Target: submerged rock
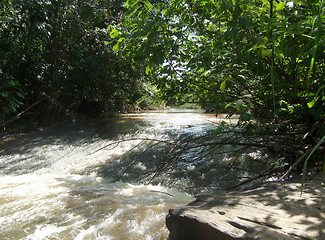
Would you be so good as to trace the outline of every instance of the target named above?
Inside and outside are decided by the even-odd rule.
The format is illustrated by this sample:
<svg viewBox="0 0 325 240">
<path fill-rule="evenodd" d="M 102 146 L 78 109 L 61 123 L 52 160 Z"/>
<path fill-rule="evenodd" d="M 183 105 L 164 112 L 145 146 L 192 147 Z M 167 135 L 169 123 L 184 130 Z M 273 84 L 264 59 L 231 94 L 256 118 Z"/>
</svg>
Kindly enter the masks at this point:
<svg viewBox="0 0 325 240">
<path fill-rule="evenodd" d="M 218 194 L 201 196 L 186 206 L 181 208 L 170 210 L 166 220 L 166 225 L 170 232 L 169 240 L 210 240 L 253 239 L 269 240 L 300 239 L 325 239 L 325 186 L 323 177 L 317 180 L 309 181 L 305 183 L 303 194 L 301 196 L 301 183 L 271 182 L 265 183 L 253 189 L 233 192 L 219 192 Z"/>
</svg>

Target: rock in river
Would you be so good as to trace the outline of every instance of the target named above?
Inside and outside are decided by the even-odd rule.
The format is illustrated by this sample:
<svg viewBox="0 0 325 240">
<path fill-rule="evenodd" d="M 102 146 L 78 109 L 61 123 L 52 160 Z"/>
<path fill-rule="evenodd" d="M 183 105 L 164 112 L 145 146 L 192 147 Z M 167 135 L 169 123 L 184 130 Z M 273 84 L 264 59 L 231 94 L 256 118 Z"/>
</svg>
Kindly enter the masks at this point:
<svg viewBox="0 0 325 240">
<path fill-rule="evenodd" d="M 301 183 L 285 182 L 270 182 L 264 183 L 255 188 L 246 190 L 229 192 L 220 192 L 217 194 L 200 196 L 193 202 L 184 207 L 170 210 L 166 220 L 166 224 L 170 232 L 169 240 L 211 240 L 254 239 L 266 240 L 303 239 L 325 239 L 325 189 L 324 178 L 318 178 L 315 180 L 306 182 L 304 188 L 302 196 L 301 193 Z"/>
</svg>

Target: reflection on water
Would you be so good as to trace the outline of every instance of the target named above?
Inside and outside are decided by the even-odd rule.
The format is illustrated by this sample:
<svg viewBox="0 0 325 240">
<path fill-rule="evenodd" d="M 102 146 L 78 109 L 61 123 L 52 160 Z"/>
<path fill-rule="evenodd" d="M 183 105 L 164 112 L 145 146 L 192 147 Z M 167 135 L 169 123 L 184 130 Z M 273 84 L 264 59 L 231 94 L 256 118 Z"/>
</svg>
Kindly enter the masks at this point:
<svg viewBox="0 0 325 240">
<path fill-rule="evenodd" d="M 176 189 L 177 185 L 166 187 L 159 185 L 143 185 L 136 181 L 139 177 L 139 173 L 144 172 L 163 157 L 165 147 L 160 145 L 146 152 L 146 156 L 142 155 L 144 161 L 139 161 L 119 179 L 120 175 L 129 164 L 133 156 L 146 147 L 146 143 L 136 138 L 157 138 L 167 140 L 172 140 L 180 135 L 193 134 L 200 134 L 214 126 L 212 116 L 190 112 L 174 113 L 142 113 L 130 115 L 124 115 L 120 118 L 59 127 L 33 133 L 8 136 L 0 142 L 0 239 L 165 239 L 168 234 L 164 224 L 165 216 L 170 208 L 187 203 L 192 200 L 192 195 Z M 165 176 L 164 184 L 172 180 L 170 176 Z M 116 143 L 119 139 L 130 140 Z M 141 142 L 142 146 L 135 149 Z"/>
</svg>

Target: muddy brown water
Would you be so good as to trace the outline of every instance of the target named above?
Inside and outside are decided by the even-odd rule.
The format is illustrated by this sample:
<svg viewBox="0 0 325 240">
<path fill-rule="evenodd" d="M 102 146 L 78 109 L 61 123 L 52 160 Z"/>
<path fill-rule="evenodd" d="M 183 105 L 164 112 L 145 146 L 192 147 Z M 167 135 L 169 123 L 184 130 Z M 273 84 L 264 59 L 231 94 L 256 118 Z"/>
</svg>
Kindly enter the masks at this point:
<svg viewBox="0 0 325 240">
<path fill-rule="evenodd" d="M 158 146 L 141 155 L 147 144 L 139 138 L 171 140 L 183 135 L 194 135 L 203 134 L 215 127 L 218 121 L 214 116 L 196 111 L 170 111 L 168 112 L 150 112 L 122 115 L 118 118 L 96 121 L 80 124 L 72 124 L 27 134 L 18 134 L 7 136 L 1 140 L 0 149 L 0 239 L 156 239 L 167 239 L 168 232 L 165 226 L 165 217 L 169 209 L 189 202 L 194 199 L 193 191 L 187 186 L 198 183 L 189 179 L 194 176 L 203 181 L 207 171 L 196 173 L 193 163 L 180 163 L 180 170 L 175 169 L 151 184 L 145 184 L 139 180 L 146 171 L 154 166 L 166 152 L 165 146 Z M 126 171 L 135 156 L 139 159 Z M 183 172 L 193 172 L 193 176 L 183 174 Z M 235 120 L 223 119 L 227 121 Z"/>
</svg>

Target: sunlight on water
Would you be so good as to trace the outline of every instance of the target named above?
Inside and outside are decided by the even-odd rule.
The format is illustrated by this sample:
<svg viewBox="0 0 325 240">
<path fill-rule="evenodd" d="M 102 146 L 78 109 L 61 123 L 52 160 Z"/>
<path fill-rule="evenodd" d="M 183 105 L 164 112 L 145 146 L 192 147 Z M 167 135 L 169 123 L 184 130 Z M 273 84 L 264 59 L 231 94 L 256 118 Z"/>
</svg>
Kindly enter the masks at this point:
<svg viewBox="0 0 325 240">
<path fill-rule="evenodd" d="M 90 239 L 166 239 L 168 232 L 164 225 L 165 216 L 169 209 L 191 201 L 192 197 L 187 194 L 160 186 L 146 185 L 141 185 L 119 182 L 113 183 L 105 182 L 105 179 L 82 176 L 65 176 L 53 175 L 45 176 L 26 175 L 13 177 L 0 177 L 0 239 Z"/>
<path fill-rule="evenodd" d="M 147 239 L 158 240 L 167 238 L 168 232 L 165 226 L 165 219 L 169 209 L 186 204 L 193 200 L 193 196 L 187 193 L 193 193 L 195 188 L 204 184 L 213 184 L 223 172 L 217 174 L 214 155 L 211 159 L 197 159 L 198 155 L 196 151 L 184 153 L 184 158 L 173 168 L 156 178 L 153 185 L 142 185 L 140 180 L 163 161 L 170 150 L 171 146 L 160 140 L 172 141 L 180 137 L 198 136 L 215 127 L 220 121 L 229 120 L 191 111 L 179 112 L 172 111 L 157 113 L 152 112 L 122 115 L 118 118 L 74 124 L 29 133 L 6 136 L 0 140 L 0 239 L 23 239 L 27 240 L 48 239 L 114 239 L 118 240 Z M 200 187 L 197 191 L 205 191 Z"/>
<path fill-rule="evenodd" d="M 130 151 L 142 141 L 133 139 L 140 137 L 168 139 L 181 134 L 195 134 L 207 128 L 209 117 L 190 112 L 181 114 L 173 113 L 149 113 L 135 114 L 112 120 L 92 122 L 86 124 L 65 126 L 33 133 L 8 136 L 0 142 L 0 239 L 139 239 L 158 240 L 167 238 L 168 232 L 165 226 L 165 218 L 170 208 L 185 204 L 193 200 L 192 196 L 173 188 L 169 188 L 158 185 L 145 185 L 134 182 L 138 177 L 131 175 L 127 178 L 128 183 L 119 181 L 113 176 L 115 170 L 106 171 L 103 176 L 99 174 L 100 169 L 110 169 L 110 162 L 114 161 L 121 164 L 127 159 Z M 134 165 L 135 169 L 145 172 L 157 154 L 153 153 L 152 157 Z M 129 140 L 115 144 L 120 139 Z"/>
</svg>

